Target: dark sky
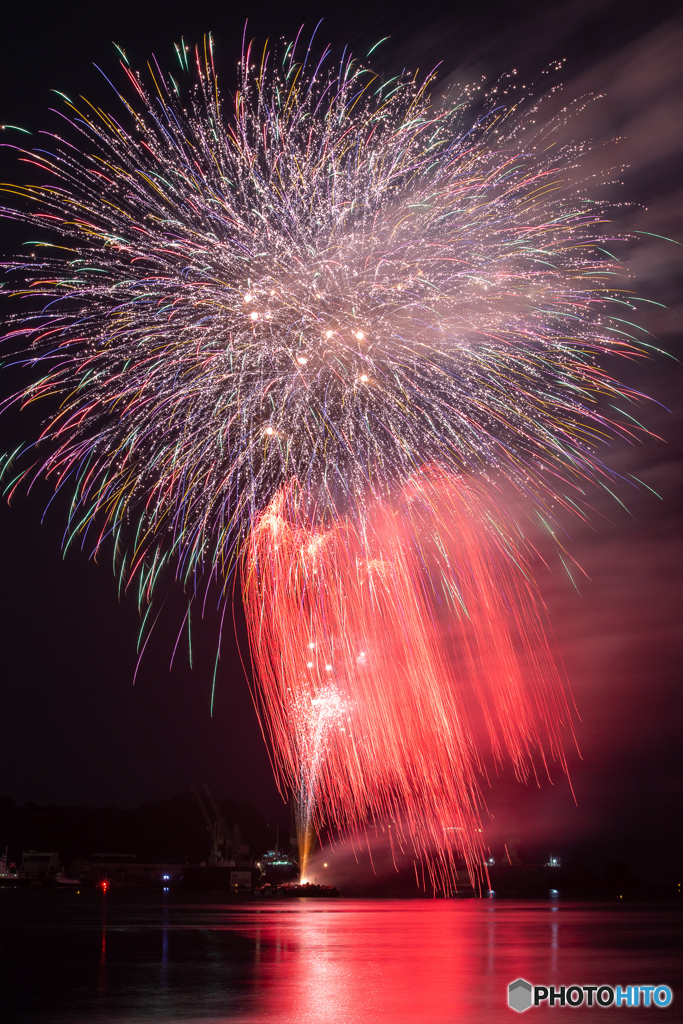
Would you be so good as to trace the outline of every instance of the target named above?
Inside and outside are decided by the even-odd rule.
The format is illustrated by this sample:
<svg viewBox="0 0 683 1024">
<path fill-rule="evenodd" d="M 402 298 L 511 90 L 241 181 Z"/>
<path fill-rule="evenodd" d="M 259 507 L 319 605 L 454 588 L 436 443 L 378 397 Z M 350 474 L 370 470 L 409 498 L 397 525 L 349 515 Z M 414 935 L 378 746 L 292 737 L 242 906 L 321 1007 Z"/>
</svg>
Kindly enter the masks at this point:
<svg viewBox="0 0 683 1024">
<path fill-rule="evenodd" d="M 244 18 L 258 38 L 288 36 L 324 17 L 319 36 L 363 55 L 381 36 L 391 36 L 373 63 L 386 73 L 443 62 L 443 79 L 495 75 L 515 66 L 531 80 L 551 59 L 566 58 L 565 93 L 570 98 L 590 92 L 605 94 L 575 122 L 576 130 L 595 139 L 594 167 L 630 165 L 614 175 L 625 183 L 610 196 L 626 203 L 617 215 L 619 228 L 667 235 L 683 243 L 681 156 L 683 21 L 675 19 L 677 4 L 577 0 L 573 2 L 437 3 L 351 4 L 179 3 L 122 0 L 100 4 L 67 1 L 40 9 L 16 3 L 4 15 L 0 121 L 37 129 L 49 125 L 50 87 L 109 101 L 92 63 L 111 70 L 117 63 L 111 40 L 120 43 L 139 66 L 154 51 L 162 65 L 172 60 L 172 43 L 183 36 L 192 43 L 211 29 L 228 76 L 240 49 Z M 193 624 L 195 661 L 193 672 L 182 644 L 171 673 L 169 659 L 184 610 L 183 598 L 172 588 L 133 687 L 139 617 L 131 601 L 119 599 L 110 566 L 92 564 L 76 549 L 62 559 L 63 508 L 53 507 L 40 524 L 50 494 L 39 490 L 0 508 L 2 687 L 0 792 L 21 801 L 136 804 L 208 782 L 216 794 L 252 801 L 271 819 L 289 817 L 277 794 L 234 641 L 226 637 L 213 716 L 209 712 L 217 617 Z M 584 571 L 575 590 L 555 560 L 539 578 L 581 718 L 576 731 L 583 758 L 571 758 L 576 806 L 564 780 L 527 791 L 506 778 L 494 783 L 488 799 L 494 816 L 490 838 L 518 835 L 521 842 L 547 844 L 598 859 L 615 856 L 668 871 L 681 853 L 677 824 L 682 796 L 680 663 L 681 575 L 681 374 L 676 361 L 659 359 L 617 372 L 657 400 L 640 410 L 649 429 L 658 436 L 636 449 L 619 444 L 604 456 L 619 472 L 634 473 L 662 497 L 624 485 L 619 494 L 629 511 L 600 497 L 591 527 L 566 521 L 567 546 Z M 646 325 L 667 350 L 680 358 L 682 248 L 645 236 L 630 252 L 640 294 L 669 307 L 650 313 Z M 0 420 L 1 448 L 30 434 L 34 421 Z M 14 226 L 4 229 L 2 247 L 9 252 L 29 235 Z M 21 179 L 22 171 L 5 152 L 0 157 L 3 181 Z M 11 392 L 15 380 L 5 375 L 1 393 Z"/>
</svg>

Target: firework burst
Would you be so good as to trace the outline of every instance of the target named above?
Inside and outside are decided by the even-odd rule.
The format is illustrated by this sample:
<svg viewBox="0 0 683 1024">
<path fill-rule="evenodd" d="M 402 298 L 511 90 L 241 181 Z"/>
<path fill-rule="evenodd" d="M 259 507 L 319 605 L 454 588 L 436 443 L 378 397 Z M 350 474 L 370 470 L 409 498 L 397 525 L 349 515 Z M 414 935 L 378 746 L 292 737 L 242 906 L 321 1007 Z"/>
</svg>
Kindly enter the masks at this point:
<svg viewBox="0 0 683 1024">
<path fill-rule="evenodd" d="M 273 741 L 276 768 L 284 786 L 297 792 L 301 849 L 308 849 L 311 833 L 330 823 L 356 834 L 368 821 L 381 828 L 402 848 L 406 841 L 427 864 L 433 885 L 447 890 L 456 876 L 458 856 L 464 858 L 472 877 L 481 881 L 483 838 L 480 816 L 482 801 L 478 780 L 486 764 L 480 738 L 483 733 L 497 761 L 509 758 L 519 779 L 527 779 L 535 754 L 564 763 L 559 726 L 569 724 L 569 712 L 546 637 L 536 591 L 524 557 L 513 538 L 501 532 L 499 521 L 506 522 L 489 487 L 428 466 L 405 482 L 398 511 L 379 501 L 369 506 L 362 536 L 347 517 L 326 529 L 313 528 L 300 488 L 293 486 L 279 492 L 254 525 L 245 559 L 244 594 L 252 654 L 260 686 L 261 716 Z M 473 726 L 473 709 L 482 726 Z"/>
<path fill-rule="evenodd" d="M 225 600 L 241 552 L 261 706 L 283 780 L 300 790 L 309 812 L 322 792 L 328 822 L 358 828 L 367 817 L 402 818 L 421 855 L 436 847 L 447 876 L 455 847 L 442 843 L 446 820 L 466 838 L 457 848 L 476 866 L 480 759 L 457 697 L 458 685 L 474 687 L 495 755 L 507 753 L 523 776 L 545 741 L 560 760 L 559 722 L 567 717 L 519 539 L 500 507 L 501 486 L 540 506 L 551 500 L 584 514 L 586 481 L 610 481 L 594 450 L 604 437 L 637 429 L 614 403 L 633 396 L 608 374 L 599 357 L 642 355 L 643 349 L 607 311 L 614 264 L 599 233 L 603 213 L 575 181 L 581 146 L 551 145 L 558 122 L 541 117 L 534 99 L 499 85 L 484 99 L 472 89 L 435 104 L 429 97 L 434 77 L 405 76 L 386 83 L 350 58 L 334 65 L 327 50 L 317 62 L 296 42 L 277 54 L 245 48 L 232 106 L 219 94 L 210 39 L 190 69 L 185 46 L 177 51 L 186 86 L 151 63 L 148 85 L 121 59 L 128 86 L 116 114 L 65 99 L 65 134 L 23 156 L 45 172 L 46 184 L 5 188 L 22 199 L 3 213 L 58 237 L 6 266 L 10 292 L 34 304 L 11 323 L 4 342 L 41 376 L 13 401 L 50 400 L 48 418 L 28 465 L 7 460 L 8 491 L 41 474 L 72 495 L 68 537 L 87 536 L 93 553 L 112 541 L 122 578 L 137 585 L 141 604 L 150 601 L 162 566 L 175 559 L 178 575 L 196 594 L 199 578 L 218 580 Z M 436 625 L 435 593 L 450 606 L 461 659 L 456 673 Z M 343 670 L 334 683 L 322 676 L 317 654 L 304 686 L 301 664 L 312 642 Z M 386 679 L 397 663 L 405 700 Z M 503 593 L 520 611 L 503 614 Z M 493 621 L 500 639 L 491 655 Z"/>
</svg>

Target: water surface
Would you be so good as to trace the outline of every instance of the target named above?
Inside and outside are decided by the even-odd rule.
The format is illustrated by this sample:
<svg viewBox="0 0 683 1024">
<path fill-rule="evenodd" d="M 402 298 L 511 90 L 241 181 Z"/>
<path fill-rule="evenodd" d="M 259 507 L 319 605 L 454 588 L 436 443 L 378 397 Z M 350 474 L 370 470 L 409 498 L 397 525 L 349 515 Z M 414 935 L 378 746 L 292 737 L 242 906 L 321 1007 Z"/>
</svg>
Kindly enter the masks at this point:
<svg viewBox="0 0 683 1024">
<path fill-rule="evenodd" d="M 683 1019 L 683 967 L 680 910 L 670 906 L 498 900 L 296 900 L 230 903 L 216 901 L 216 894 L 151 893 L 0 890 L 0 1011 L 11 1024 L 195 1024 L 294 1024 L 467 1024 L 477 1022 L 564 1020 L 634 1021 Z M 532 1009 L 523 1018 L 507 1008 L 507 985 L 520 976 L 535 984 L 667 984 L 674 988 L 674 1003 L 666 1009 Z"/>
</svg>

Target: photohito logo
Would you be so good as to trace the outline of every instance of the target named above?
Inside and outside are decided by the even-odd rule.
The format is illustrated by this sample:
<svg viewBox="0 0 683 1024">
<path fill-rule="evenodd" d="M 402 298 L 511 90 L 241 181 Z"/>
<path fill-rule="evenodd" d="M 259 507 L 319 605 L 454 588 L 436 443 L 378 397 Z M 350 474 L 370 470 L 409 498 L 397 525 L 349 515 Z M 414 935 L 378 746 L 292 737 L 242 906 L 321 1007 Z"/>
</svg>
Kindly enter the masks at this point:
<svg viewBox="0 0 683 1024">
<path fill-rule="evenodd" d="M 508 1006 L 519 1013 L 541 1005 L 569 1007 L 592 1006 L 608 1007 L 613 1005 L 617 1007 L 666 1007 L 671 1004 L 673 997 L 672 989 L 666 985 L 631 985 L 627 986 L 593 985 L 548 986 L 542 985 L 533 985 L 521 977 L 508 985 Z"/>
</svg>

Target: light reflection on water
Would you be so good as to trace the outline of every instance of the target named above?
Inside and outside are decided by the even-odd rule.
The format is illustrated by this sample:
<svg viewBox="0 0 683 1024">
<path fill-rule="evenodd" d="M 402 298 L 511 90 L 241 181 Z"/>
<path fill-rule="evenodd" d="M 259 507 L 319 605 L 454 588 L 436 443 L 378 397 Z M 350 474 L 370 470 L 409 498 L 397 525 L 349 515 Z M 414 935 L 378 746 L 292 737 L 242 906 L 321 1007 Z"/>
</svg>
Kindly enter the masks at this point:
<svg viewBox="0 0 683 1024">
<path fill-rule="evenodd" d="M 674 1003 L 667 1009 L 628 1009 L 628 1021 L 679 1019 L 683 969 L 680 954 L 680 913 L 678 908 L 541 901 L 303 900 L 263 903 L 220 903 L 194 895 L 109 892 L 103 897 L 93 893 L 0 890 L 0 1008 L 14 1024 L 182 1024 L 190 1021 L 205 1024 L 291 1024 L 302 1019 L 309 1024 L 465 1024 L 517 1018 L 506 1006 L 507 983 L 521 976 L 536 984 L 668 984 L 674 988 Z M 596 1009 L 602 1023 L 624 1019 L 622 1010 Z M 533 1021 L 546 1019 L 557 1010 L 533 1009 Z M 584 1019 L 585 1007 L 573 1019 Z"/>
</svg>

